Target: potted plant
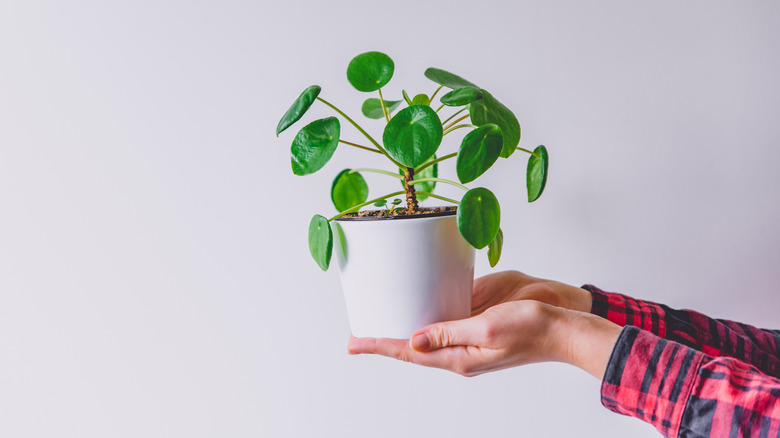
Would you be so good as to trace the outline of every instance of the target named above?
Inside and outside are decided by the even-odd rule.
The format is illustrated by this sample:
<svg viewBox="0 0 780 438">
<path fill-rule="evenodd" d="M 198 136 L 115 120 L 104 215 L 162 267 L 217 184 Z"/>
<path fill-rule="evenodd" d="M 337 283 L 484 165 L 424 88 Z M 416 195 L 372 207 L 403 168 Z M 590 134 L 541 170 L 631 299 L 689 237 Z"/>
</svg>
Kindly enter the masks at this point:
<svg viewBox="0 0 780 438">
<path fill-rule="evenodd" d="M 440 69 L 428 68 L 424 75 L 439 85 L 431 95 L 418 94 L 411 98 L 404 89 L 400 100 L 385 100 L 381 90 L 393 77 L 394 64 L 390 57 L 381 52 L 365 52 L 353 58 L 347 68 L 347 79 L 359 92 L 378 93 L 363 102 L 362 114 L 371 119 L 386 119 L 380 143 L 342 110 L 320 96 L 321 87 L 314 85 L 304 90 L 281 119 L 276 130 L 277 136 L 300 119 L 316 101 L 328 106 L 345 121 L 353 125 L 367 140 L 367 145 L 341 139 L 339 117 L 329 117 L 313 121 L 302 128 L 292 141 L 291 162 L 294 175 L 309 175 L 322 169 L 341 144 L 384 156 L 392 166 L 391 170 L 366 168 L 344 169 L 337 174 L 331 186 L 331 198 L 338 213 L 329 217 L 317 214 L 311 219 L 308 238 L 310 253 L 322 270 L 328 270 L 334 251 L 338 262 L 352 331 L 355 336 L 406 338 L 425 324 L 469 317 L 475 250 L 486 248 L 490 265 L 495 266 L 501 255 L 503 235 L 500 225 L 500 205 L 494 194 L 485 187 L 469 188 L 464 185 L 477 179 L 500 158 L 510 158 L 517 150 L 529 154 L 526 178 L 528 202 L 534 202 L 545 188 L 549 160 L 546 148 L 540 144 L 533 151 L 519 147 L 520 125 L 514 114 L 486 90 L 456 75 Z M 371 197 L 363 172 L 374 172 L 399 180 L 399 191 Z M 456 152 L 436 155 L 445 137 L 459 129 L 469 129 Z M 433 193 L 437 184 L 451 184 L 465 191 L 460 201 Z M 438 164 L 454 158 L 458 182 L 438 177 Z M 424 208 L 418 202 L 430 197 L 452 204 L 444 207 Z M 392 276 L 400 276 L 399 282 L 375 281 Z M 441 94 L 438 106 L 434 100 L 445 87 L 449 91 Z M 360 210 L 373 205 L 381 210 Z"/>
</svg>

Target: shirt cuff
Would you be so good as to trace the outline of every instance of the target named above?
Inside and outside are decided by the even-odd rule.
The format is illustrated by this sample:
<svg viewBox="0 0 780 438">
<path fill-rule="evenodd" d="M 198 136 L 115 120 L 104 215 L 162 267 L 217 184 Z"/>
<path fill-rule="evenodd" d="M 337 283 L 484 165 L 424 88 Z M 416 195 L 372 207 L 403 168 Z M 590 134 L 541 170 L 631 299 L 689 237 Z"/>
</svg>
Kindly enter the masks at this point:
<svg viewBox="0 0 780 438">
<path fill-rule="evenodd" d="M 700 352 L 672 341 L 666 340 L 633 326 L 625 326 L 618 338 L 607 365 L 601 388 L 601 401 L 606 408 L 621 414 L 635 417 L 651 424 L 665 436 L 677 437 L 679 430 L 682 416 L 701 362 L 705 356 Z"/>
<path fill-rule="evenodd" d="M 617 293 L 606 292 L 593 285 L 587 284 L 581 287 L 590 292 L 592 297 L 591 313 L 606 319 L 621 326 L 631 325 L 650 332 L 661 337 L 666 337 L 666 314 L 662 306 L 656 303 L 637 299 Z"/>
</svg>

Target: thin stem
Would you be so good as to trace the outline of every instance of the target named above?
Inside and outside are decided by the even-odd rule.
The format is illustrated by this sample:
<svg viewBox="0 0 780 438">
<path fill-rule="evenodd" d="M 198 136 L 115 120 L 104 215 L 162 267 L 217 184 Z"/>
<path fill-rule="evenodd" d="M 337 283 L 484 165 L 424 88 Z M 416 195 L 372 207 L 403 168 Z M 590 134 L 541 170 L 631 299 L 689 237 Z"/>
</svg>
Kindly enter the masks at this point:
<svg viewBox="0 0 780 438">
<path fill-rule="evenodd" d="M 383 154 L 379 150 L 372 148 L 346 141 L 340 139 L 339 142 L 347 145 L 362 149 L 379 154 Z"/>
<path fill-rule="evenodd" d="M 404 180 L 403 175 L 397 174 L 387 171 L 378 169 L 368 168 L 360 168 L 349 171 L 350 174 L 355 173 L 361 171 L 377 173 L 382 174 L 396 178 L 402 181 Z"/>
<path fill-rule="evenodd" d="M 405 167 L 399 163 L 391 157 L 389 155 L 384 148 L 359 125 L 342 111 L 329 102 L 319 97 L 315 98 L 322 102 L 334 110 L 343 117 L 355 127 L 359 131 L 383 154 L 392 162 L 399 167 L 401 168 Z"/>
<path fill-rule="evenodd" d="M 469 117 L 468 113 L 467 115 L 461 117 L 454 121 L 448 125 L 443 127 L 444 130 L 446 130 L 461 121 Z"/>
<path fill-rule="evenodd" d="M 392 193 L 370 200 L 339 213 L 327 220 L 330 222 L 342 216 L 356 211 L 363 207 L 388 198 L 401 195 L 405 193 L 405 191 L 401 191 Z"/>
<path fill-rule="evenodd" d="M 435 164 L 453 157 L 457 156 L 458 152 L 455 152 L 438 158 L 422 165 L 417 169 L 414 171 L 419 174 L 419 172 L 420 172 L 426 168 Z"/>
<path fill-rule="evenodd" d="M 443 85 L 440 85 L 432 95 L 430 99 L 430 102 L 433 103 L 434 101 L 434 99 L 437 94 L 443 87 Z"/>
<path fill-rule="evenodd" d="M 445 105 L 446 104 L 442 104 L 434 111 L 438 113 Z"/>
<path fill-rule="evenodd" d="M 467 107 L 464 107 L 458 111 L 445 120 L 442 124 L 443 125 L 444 125 L 450 120 L 459 114 L 467 109 Z"/>
<path fill-rule="evenodd" d="M 431 193 L 430 192 L 418 191 L 417 194 L 420 195 L 424 195 L 428 196 L 445 201 L 453 203 L 457 205 L 459 205 L 459 201 L 458 201 L 448 198 Z"/>
<path fill-rule="evenodd" d="M 389 123 L 389 117 L 387 108 L 386 108 L 384 100 L 382 95 L 381 88 L 378 90 L 379 94 L 380 101 L 382 108 L 383 112 L 387 122 Z"/>
<path fill-rule="evenodd" d="M 431 177 L 432 178 L 422 178 L 413 180 L 408 183 L 411 185 L 423 182 L 439 182 L 449 184 L 467 191 L 470 190 L 466 186 L 447 179 Z"/>
<path fill-rule="evenodd" d="M 442 135 L 446 135 L 451 132 L 458 129 L 463 128 L 478 128 L 478 126 L 470 124 L 463 124 L 452 127 L 442 133 L 444 134 Z"/>
<path fill-rule="evenodd" d="M 536 153 L 529 150 L 525 149 L 521 147 L 517 147 L 516 149 L 530 154 L 534 156 L 539 157 L 539 154 Z"/>
</svg>

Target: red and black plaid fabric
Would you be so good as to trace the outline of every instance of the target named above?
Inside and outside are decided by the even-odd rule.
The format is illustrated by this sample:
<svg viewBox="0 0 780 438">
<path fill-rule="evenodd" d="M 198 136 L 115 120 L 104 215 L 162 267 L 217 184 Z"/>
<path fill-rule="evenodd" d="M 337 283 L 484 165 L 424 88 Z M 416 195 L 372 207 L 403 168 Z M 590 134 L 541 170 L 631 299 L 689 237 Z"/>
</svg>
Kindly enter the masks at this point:
<svg viewBox="0 0 780 438">
<path fill-rule="evenodd" d="M 764 330 L 731 321 L 713 319 L 694 311 L 670 309 L 666 306 L 600 290 L 594 286 L 586 285 L 593 297 L 592 312 L 625 327 L 617 341 L 607 367 L 601 389 L 602 403 L 609 409 L 625 415 L 634 416 L 652 424 L 666 437 L 780 437 L 780 331 Z"/>
</svg>

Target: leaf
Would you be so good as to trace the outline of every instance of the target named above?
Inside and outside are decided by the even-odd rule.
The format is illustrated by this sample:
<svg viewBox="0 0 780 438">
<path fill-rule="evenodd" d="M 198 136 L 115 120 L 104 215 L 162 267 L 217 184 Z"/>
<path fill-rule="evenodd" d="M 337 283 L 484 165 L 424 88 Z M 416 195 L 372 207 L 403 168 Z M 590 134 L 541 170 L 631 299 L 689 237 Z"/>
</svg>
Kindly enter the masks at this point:
<svg viewBox="0 0 780 438">
<path fill-rule="evenodd" d="M 402 90 L 402 94 L 404 99 L 407 103 L 409 106 L 413 105 L 412 101 L 409 97 L 406 91 L 407 90 Z"/>
<path fill-rule="evenodd" d="M 327 219 L 320 215 L 314 215 L 309 225 L 308 238 L 310 253 L 314 259 L 323 271 L 327 271 L 331 260 L 333 245 L 333 236 L 332 231 Z"/>
<path fill-rule="evenodd" d="M 483 93 L 478 89 L 470 86 L 452 90 L 441 97 L 441 103 L 448 106 L 462 106 L 483 98 Z"/>
<path fill-rule="evenodd" d="M 287 111 L 278 123 L 276 130 L 277 137 L 282 132 L 301 118 L 308 110 L 314 102 L 316 98 L 320 93 L 321 87 L 316 85 L 312 85 L 304 90 Z"/>
<path fill-rule="evenodd" d="M 384 117 L 384 115 L 380 99 L 376 98 L 370 98 L 365 100 L 361 108 L 364 116 L 373 119 L 380 119 Z M 391 101 L 385 100 L 385 106 L 388 112 L 394 111 L 403 101 Z"/>
<path fill-rule="evenodd" d="M 503 243 L 503 233 L 500 228 L 495 238 L 491 242 L 488 246 L 488 251 L 487 253 L 489 262 L 491 267 L 495 267 L 499 260 L 501 256 Z"/>
<path fill-rule="evenodd" d="M 427 95 L 425 94 L 417 94 L 412 100 L 412 105 L 425 105 L 430 106 L 430 101 Z"/>
<path fill-rule="evenodd" d="M 347 69 L 347 76 L 348 80 L 358 91 L 367 92 L 372 92 L 378 90 L 388 83 L 392 77 L 394 72 L 394 64 L 391 58 L 384 53 L 372 51 L 360 54 L 353 58 L 350 62 Z"/>
<path fill-rule="evenodd" d="M 392 201 L 392 205 L 397 205 L 401 204 L 402 200 L 397 198 Z"/>
<path fill-rule="evenodd" d="M 485 188 L 476 188 L 470 190 L 465 194 L 460 203 L 457 210 L 457 225 L 461 234 L 468 243 L 478 249 L 483 248 L 495 239 L 500 226 L 500 207 L 496 198 L 492 192 Z"/>
<path fill-rule="evenodd" d="M 473 130 L 463 138 L 456 161 L 456 169 L 458 177 L 461 183 L 467 183 L 476 179 L 491 167 L 499 157 L 502 147 L 503 142 L 501 129 L 495 124 L 488 124 Z"/>
<path fill-rule="evenodd" d="M 340 212 L 344 211 L 363 203 L 367 200 L 369 191 L 366 181 L 359 172 L 352 172 L 351 169 L 345 169 L 336 176 L 332 184 L 331 193 L 331 198 L 336 209 Z"/>
<path fill-rule="evenodd" d="M 403 109 L 396 114 L 386 126 L 383 135 L 383 142 L 389 155 L 406 167 L 416 167 L 423 163 L 435 153 L 442 141 L 443 132 L 440 119 L 433 109 L 424 105 L 414 105 Z"/>
<path fill-rule="evenodd" d="M 429 197 L 418 193 L 422 191 L 432 193 L 436 185 L 436 181 L 427 181 L 414 184 L 417 194 L 418 201 L 423 201 Z M 438 162 L 430 166 L 427 167 L 420 172 L 415 174 L 414 178 L 418 179 L 425 178 L 434 178 L 438 177 Z M 399 174 L 404 176 L 405 170 L 403 169 L 399 169 Z M 435 154 L 430 160 L 436 159 Z M 403 180 L 400 185 L 404 186 Z"/>
<path fill-rule="evenodd" d="M 373 205 L 377 207 L 384 207 L 387 205 L 387 201 L 385 200 L 382 200 L 375 202 Z"/>
<path fill-rule="evenodd" d="M 449 88 L 456 89 L 464 87 L 473 87 L 478 88 L 478 86 L 452 73 L 436 68 L 427 68 L 424 74 L 427 78 L 439 84 Z"/>
<path fill-rule="evenodd" d="M 545 146 L 541 145 L 534 150 L 534 154 L 529 157 L 527 168 L 527 184 L 528 198 L 529 202 L 533 202 L 541 196 L 546 184 L 549 162 L 549 157 Z"/>
<path fill-rule="evenodd" d="M 470 104 L 470 114 L 472 123 L 478 126 L 480 126 L 490 123 L 494 123 L 500 127 L 503 135 L 503 146 L 500 157 L 507 158 L 515 151 L 520 139 L 521 134 L 520 125 L 514 114 L 485 90 L 481 89 L 484 97 L 480 100 L 475 101 Z"/>
<path fill-rule="evenodd" d="M 340 134 L 340 123 L 335 116 L 316 120 L 300 130 L 293 141 L 291 148 L 291 160 L 293 173 L 301 176 L 310 174 L 319 170 L 330 160 L 338 145 Z"/>
</svg>

